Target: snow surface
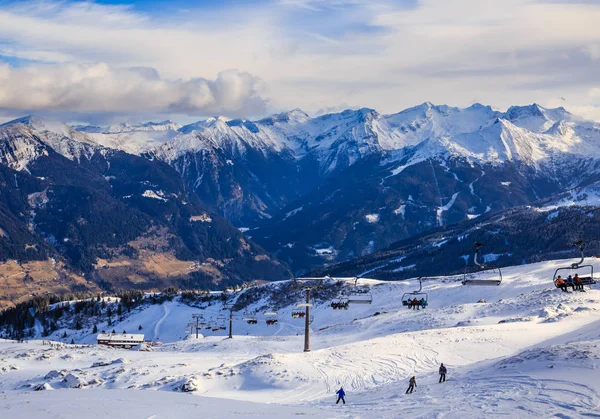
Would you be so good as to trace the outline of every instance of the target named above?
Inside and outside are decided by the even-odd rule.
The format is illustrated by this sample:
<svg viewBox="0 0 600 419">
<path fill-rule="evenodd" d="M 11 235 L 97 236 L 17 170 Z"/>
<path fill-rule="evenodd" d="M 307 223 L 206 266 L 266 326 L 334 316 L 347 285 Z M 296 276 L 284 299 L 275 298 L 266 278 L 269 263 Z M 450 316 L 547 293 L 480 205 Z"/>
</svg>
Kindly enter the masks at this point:
<svg viewBox="0 0 600 419">
<path fill-rule="evenodd" d="M 203 310 L 182 304 L 179 300 L 146 307 L 113 326 L 117 330 L 133 330 L 142 325 L 147 338 L 161 339 L 164 344 L 150 352 L 125 350 L 88 345 L 95 337 L 87 332 L 68 331 L 79 344 L 48 346 L 37 340 L 22 344 L 0 340 L 0 416 L 5 417 L 96 417 L 159 418 L 200 416 L 204 417 L 295 416 L 395 418 L 411 412 L 410 417 L 424 418 L 439 417 L 484 418 L 493 417 L 597 417 L 600 401 L 597 371 L 600 366 L 600 291 L 588 289 L 586 293 L 562 293 L 552 285 L 552 274 L 557 267 L 570 264 L 573 260 L 561 260 L 503 269 L 504 279 L 499 287 L 462 286 L 459 277 L 425 279 L 423 286 L 431 305 L 425 310 L 408 310 L 400 304 L 403 293 L 418 289 L 417 281 L 385 282 L 361 279 L 360 286 L 368 286 L 373 295 L 373 304 L 353 305 L 347 310 L 332 310 L 326 302 L 312 306 L 312 352 L 303 353 L 303 320 L 291 318 L 291 312 L 298 310 L 294 301 L 278 311 L 279 324 L 267 326 L 259 315 L 259 325 L 249 325 L 240 319 L 234 320 L 234 339 L 226 339 L 226 331 L 204 331 L 205 339 L 186 335 L 186 325 L 192 314 L 203 312 L 206 318 L 221 313 L 218 303 Z M 347 392 L 347 406 L 334 405 L 335 391 L 342 384 Z M 447 383 L 437 384 L 437 369 L 441 361 L 449 368 Z M 418 377 L 416 394 L 403 394 L 410 376 Z M 267 301 L 259 301 L 249 309 L 260 309 Z M 181 395 L 182 388 L 194 391 Z"/>
<path fill-rule="evenodd" d="M 365 215 L 365 219 L 367 222 L 368 223 L 376 223 L 378 222 L 380 218 L 380 214 L 376 213 L 371 213 L 373 214 L 367 214 Z"/>
</svg>

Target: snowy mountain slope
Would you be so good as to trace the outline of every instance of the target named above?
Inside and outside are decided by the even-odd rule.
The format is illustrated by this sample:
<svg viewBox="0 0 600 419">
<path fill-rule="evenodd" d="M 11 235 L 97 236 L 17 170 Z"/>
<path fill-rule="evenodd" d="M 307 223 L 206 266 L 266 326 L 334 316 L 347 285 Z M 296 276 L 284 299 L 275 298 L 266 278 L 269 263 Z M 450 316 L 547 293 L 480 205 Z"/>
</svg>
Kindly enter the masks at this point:
<svg viewBox="0 0 600 419">
<path fill-rule="evenodd" d="M 546 200 L 540 201 L 534 206 L 523 206 L 486 214 L 476 218 L 452 225 L 435 229 L 395 243 L 383 250 L 342 263 L 329 265 L 315 270 L 316 274 L 342 275 L 366 272 L 370 275 L 388 279 L 404 279 L 419 274 L 426 276 L 464 272 L 465 268 L 473 265 L 473 242 L 485 243 L 482 255 L 488 263 L 497 266 L 507 266 L 557 258 L 579 253 L 571 244 L 581 240 L 587 243 L 587 255 L 600 255 L 600 248 L 596 238 L 600 235 L 599 223 L 600 213 L 597 206 L 597 184 L 588 187 L 571 191 Z"/>
<path fill-rule="evenodd" d="M 504 113 L 478 103 L 464 109 L 426 103 L 392 115 L 381 115 L 370 109 L 349 110 L 312 118 L 298 109 L 254 121 L 214 117 L 179 128 L 170 121 L 135 126 L 123 124 L 102 131 L 87 127 L 88 133 L 70 134 L 76 140 L 56 139 L 46 131 L 32 130 L 33 134 L 65 156 L 75 156 L 91 149 L 89 143 L 120 149 L 171 165 L 182 178 L 187 190 L 197 195 L 210 210 L 220 214 L 239 227 L 252 230 L 251 235 L 270 251 L 292 265 L 295 271 L 302 272 L 325 263 L 338 262 L 384 249 L 393 243 L 441 226 L 472 219 L 519 205 L 526 205 L 593 182 L 600 171 L 600 125 L 572 115 L 562 108 L 548 109 L 538 105 L 514 106 Z M 3 146 L 12 167 L 22 168 L 38 150 L 36 143 L 29 140 L 18 146 Z M 44 123 L 54 131 L 65 133 L 73 128 Z"/>
<path fill-rule="evenodd" d="M 396 114 L 383 116 L 370 109 L 361 109 L 311 118 L 300 110 L 274 115 L 257 121 L 231 120 L 220 117 L 197 122 L 181 128 L 181 134 L 148 154 L 168 162 L 181 173 L 189 187 L 234 222 L 245 227 L 253 227 L 271 218 L 286 205 L 299 198 L 296 208 L 302 205 L 302 197 L 325 184 L 333 177 L 361 162 L 381 160 L 384 165 L 394 165 L 385 177 L 398 176 L 406 167 L 430 160 L 445 162 L 459 159 L 469 166 L 519 164 L 527 167 L 519 172 L 541 171 L 552 172 L 551 181 L 572 186 L 580 182 L 583 176 L 563 173 L 562 168 L 575 163 L 597 171 L 592 157 L 600 154 L 596 142 L 600 135 L 594 129 L 594 124 L 581 121 L 562 109 L 545 109 L 538 106 L 514 107 L 505 114 L 479 104 L 463 109 L 426 103 Z M 292 188 L 271 188 L 269 178 L 284 175 Z M 232 167 L 245 167 L 253 155 L 260 155 L 261 162 L 236 174 Z M 531 127 L 542 117 L 549 128 L 542 132 L 530 131 L 522 127 Z M 265 176 L 256 169 L 257 165 L 270 167 Z M 257 179 L 257 184 L 245 186 L 245 179 Z M 377 165 L 368 169 L 371 174 L 381 171 Z M 228 179 L 222 185 L 215 180 L 222 178 Z"/>
<path fill-rule="evenodd" d="M 171 120 L 167 120 L 160 122 L 150 122 L 142 124 L 134 124 L 124 123 L 113 125 L 107 127 L 85 126 L 74 127 L 78 130 L 87 134 L 89 138 L 101 145 L 106 147 L 118 149 L 134 154 L 139 154 L 165 143 L 177 135 L 181 125 Z"/>
<path fill-rule="evenodd" d="M 48 147 L 57 153 L 71 160 L 78 160 L 82 158 L 89 159 L 100 147 L 86 135 L 77 131 L 66 125 L 59 122 L 34 116 L 29 116 L 0 125 L 0 139 L 2 143 L 2 153 L 0 157 L 0 161 L 18 170 L 25 170 L 30 162 L 43 155 L 48 155 Z"/>
<path fill-rule="evenodd" d="M 230 270 L 225 281 L 242 282 L 246 277 L 257 278 L 282 274 L 279 279 L 290 277 L 286 267 L 274 260 L 224 219 L 216 214 L 208 215 L 208 210 L 195 194 L 187 192 L 179 174 L 166 163 L 89 143 L 86 137 L 78 141 L 70 137 L 70 127 L 31 118 L 0 126 L 0 267 L 25 264 L 44 264 L 52 257 L 66 267 L 59 272 L 67 273 L 64 278 L 52 270 L 42 270 L 31 280 L 24 268 L 7 275 L 17 274 L 0 291 L 1 303 L 9 304 L 48 290 L 49 280 L 61 282 L 62 291 L 81 289 L 82 285 L 101 283 L 121 288 L 141 285 L 147 289 L 163 288 L 185 278 L 192 279 L 196 287 L 202 282 L 221 281 L 223 269 Z M 276 268 L 264 271 L 260 266 Z M 0 275 L 7 281 L 4 270 Z"/>
<path fill-rule="evenodd" d="M 460 278 L 432 278 L 423 283 L 430 305 L 426 310 L 407 310 L 401 303 L 403 293 L 418 288 L 416 281 L 391 283 L 363 280 L 360 285 L 369 287 L 373 295 L 373 305 L 352 305 L 348 311 L 331 310 L 326 300 L 313 306 L 312 353 L 302 353 L 302 320 L 291 318 L 291 312 L 297 310 L 293 299 L 278 311 L 279 325 L 265 326 L 263 315 L 255 327 L 234 319 L 234 340 L 224 339 L 225 332 L 208 332 L 205 338 L 185 337 L 185 325 L 193 313 L 204 313 L 206 318 L 220 312 L 218 304 L 202 309 L 187 308 L 176 301 L 138 311 L 113 328 L 120 330 L 140 323 L 148 339 L 159 335 L 165 343 L 150 353 L 77 345 L 43 346 L 39 341 L 22 344 L 1 342 L 0 368 L 4 367 L 0 388 L 15 400 L 47 400 L 53 408 L 52 399 L 79 392 L 84 399 L 89 393 L 80 389 L 65 390 L 70 384 L 101 392 L 105 398 L 122 397 L 135 401 L 172 392 L 184 385 L 199 397 L 191 403 L 202 403 L 202 396 L 256 403 L 260 405 L 237 404 L 237 408 L 270 412 L 263 404 L 278 403 L 283 416 L 299 412 L 294 408 L 319 409 L 328 417 L 396 417 L 403 411 L 416 412 L 415 417 L 433 417 L 456 414 L 466 418 L 493 417 L 510 414 L 522 417 L 572 416 L 581 417 L 592 415 L 600 405 L 599 388 L 595 375 L 600 362 L 599 342 L 600 298 L 599 290 L 565 294 L 553 287 L 552 276 L 555 268 L 569 264 L 573 260 L 560 260 L 506 269 L 503 283 L 498 287 L 468 287 L 460 284 Z M 346 389 L 348 406 L 334 405 L 334 391 L 342 385 Z M 448 382 L 438 385 L 436 372 L 441 361 L 449 368 Z M 68 329 L 68 340 L 89 341 L 93 335 Z M 415 394 L 403 395 L 409 378 L 416 374 L 418 387 Z M 180 417 L 150 404 L 156 417 Z M 43 386 L 57 391 L 38 396 L 30 390 Z M 249 310 L 268 304 L 267 297 L 250 305 Z M 229 409 L 219 406 L 216 417 L 228 417 Z M 7 409 L 7 402 L 0 398 L 0 409 Z M 280 284 L 265 285 L 276 292 Z"/>
<path fill-rule="evenodd" d="M 415 145 L 430 137 L 441 137 L 473 132 L 478 130 L 489 121 L 501 116 L 500 112 L 494 111 L 488 106 L 478 104 L 462 109 L 445 105 L 439 106 L 427 102 L 418 106 L 410 108 L 395 114 L 384 116 L 390 126 L 402 136 L 407 144 Z"/>
<path fill-rule="evenodd" d="M 372 109 L 360 109 L 355 111 L 349 110 L 336 114 L 330 114 L 312 118 L 300 110 L 275 115 L 258 121 L 228 120 L 222 117 L 212 118 L 182 127 L 180 131 L 184 134 L 198 132 L 214 146 L 228 148 L 235 147 L 242 150 L 248 146 L 264 151 L 287 152 L 299 160 L 311 155 L 321 163 L 321 170 L 330 171 L 350 165 L 360 158 L 374 151 L 397 149 L 404 145 L 399 142 L 397 137 L 392 131 L 384 118 Z M 175 140 L 180 143 L 168 147 L 173 151 L 164 157 L 170 160 L 180 157 L 182 153 L 196 150 L 193 144 Z M 192 146 L 189 150 L 186 145 Z"/>
</svg>

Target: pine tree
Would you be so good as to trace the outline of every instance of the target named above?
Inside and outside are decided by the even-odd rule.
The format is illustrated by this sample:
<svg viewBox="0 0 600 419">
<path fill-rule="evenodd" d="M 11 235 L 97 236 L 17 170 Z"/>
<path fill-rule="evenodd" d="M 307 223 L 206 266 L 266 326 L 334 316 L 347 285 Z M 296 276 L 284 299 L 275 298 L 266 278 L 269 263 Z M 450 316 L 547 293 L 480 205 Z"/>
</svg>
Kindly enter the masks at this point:
<svg viewBox="0 0 600 419">
<path fill-rule="evenodd" d="M 142 330 L 142 326 L 140 325 L 139 324 L 138 330 Z"/>
<path fill-rule="evenodd" d="M 94 325 L 92 333 L 96 334 L 97 332 L 98 334 L 98 330 L 97 325 Z"/>
<path fill-rule="evenodd" d="M 71 345 L 75 344 L 74 340 L 72 337 L 70 344 L 73 344 Z"/>
<path fill-rule="evenodd" d="M 66 339 L 68 336 L 65 330 L 62 336 L 63 339 Z"/>
</svg>

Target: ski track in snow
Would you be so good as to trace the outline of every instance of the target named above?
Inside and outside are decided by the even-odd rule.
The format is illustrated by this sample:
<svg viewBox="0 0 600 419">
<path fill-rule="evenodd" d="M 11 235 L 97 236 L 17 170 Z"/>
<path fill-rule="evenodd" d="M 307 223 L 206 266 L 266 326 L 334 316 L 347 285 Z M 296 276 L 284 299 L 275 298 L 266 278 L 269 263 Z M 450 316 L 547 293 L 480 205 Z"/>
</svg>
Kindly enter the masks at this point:
<svg viewBox="0 0 600 419">
<path fill-rule="evenodd" d="M 163 310 L 163 315 L 160 320 L 156 323 L 154 330 L 154 339 L 152 340 L 158 340 L 161 335 L 160 332 L 160 328 L 165 319 L 169 316 L 170 312 L 170 308 L 167 304 L 163 304 L 162 306 Z"/>
<path fill-rule="evenodd" d="M 454 204 L 460 192 L 455 192 L 449 202 L 447 204 L 442 206 L 438 208 L 437 213 L 437 217 L 438 225 L 441 226 L 443 225 L 443 221 L 442 219 L 443 213 L 449 210 Z"/>
</svg>

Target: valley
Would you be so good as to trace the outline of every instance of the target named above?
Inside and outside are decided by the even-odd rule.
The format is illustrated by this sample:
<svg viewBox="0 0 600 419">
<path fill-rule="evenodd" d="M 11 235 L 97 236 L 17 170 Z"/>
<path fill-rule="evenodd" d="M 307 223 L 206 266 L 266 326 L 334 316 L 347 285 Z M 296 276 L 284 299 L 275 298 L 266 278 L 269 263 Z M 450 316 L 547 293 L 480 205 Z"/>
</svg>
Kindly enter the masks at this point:
<svg viewBox="0 0 600 419">
<path fill-rule="evenodd" d="M 0 258 L 22 263 L 54 257 L 72 273 L 106 289 L 161 289 L 168 286 L 193 287 L 225 286 L 258 280 L 279 280 L 312 272 L 352 274 L 371 270 L 384 279 L 406 279 L 419 270 L 428 275 L 461 273 L 473 241 L 486 242 L 500 265 L 529 263 L 568 255 L 570 243 L 581 238 L 589 242 L 591 252 L 598 252 L 593 224 L 577 211 L 596 217 L 589 209 L 597 203 L 600 160 L 598 124 L 585 120 L 561 108 L 548 109 L 537 105 L 513 106 L 504 113 L 480 104 L 460 108 L 426 103 L 387 116 L 366 108 L 312 117 L 298 109 L 253 121 L 215 117 L 182 126 L 171 121 L 136 125 L 74 126 L 35 116 L 17 119 L 0 126 L 4 195 L 13 202 L 0 213 Z M 545 238 L 542 253 L 530 252 L 519 233 L 526 224 L 527 231 L 552 226 L 552 239 Z M 444 265 L 432 264 L 428 255 L 437 252 Z"/>
</svg>

